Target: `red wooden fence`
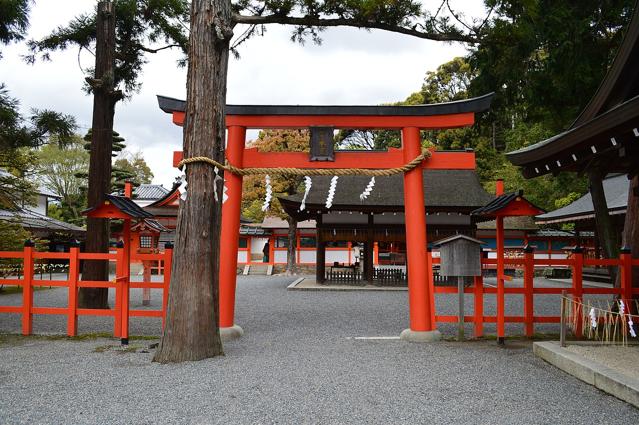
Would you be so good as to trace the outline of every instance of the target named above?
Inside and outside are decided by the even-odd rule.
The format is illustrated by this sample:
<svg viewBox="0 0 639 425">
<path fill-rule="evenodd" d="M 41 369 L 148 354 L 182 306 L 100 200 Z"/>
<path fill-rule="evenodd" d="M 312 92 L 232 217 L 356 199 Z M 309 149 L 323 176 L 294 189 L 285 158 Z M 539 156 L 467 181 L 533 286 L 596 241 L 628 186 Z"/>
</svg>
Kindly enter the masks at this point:
<svg viewBox="0 0 639 425">
<path fill-rule="evenodd" d="M 33 314 L 54 315 L 67 315 L 67 336 L 77 336 L 77 320 L 79 316 L 111 316 L 114 320 L 113 335 L 127 341 L 129 334 L 129 317 L 161 317 L 163 327 L 167 305 L 173 248 L 168 245 L 163 253 L 149 254 L 132 254 L 131 260 L 126 258 L 124 246 L 115 247 L 115 253 L 81 253 L 77 246 L 72 246 L 68 253 L 50 252 L 36 252 L 31 244 L 26 243 L 23 252 L 0 252 L 0 259 L 21 259 L 23 263 L 22 279 L 0 279 L 0 285 L 15 286 L 22 286 L 22 306 L 0 306 L 0 313 L 16 313 L 22 315 L 22 335 L 32 335 Z M 79 308 L 77 298 L 78 288 L 115 288 L 115 304 L 113 309 L 95 309 Z M 130 260 L 150 261 L 164 261 L 165 273 L 162 282 L 131 282 L 129 274 Z M 115 262 L 116 276 L 113 281 L 94 281 L 80 280 L 80 260 L 106 260 Z M 64 307 L 39 307 L 33 305 L 33 288 L 38 286 L 61 287 L 68 287 L 68 305 Z M 129 294 L 131 288 L 145 288 L 160 289 L 164 292 L 161 310 L 145 309 L 138 310 L 129 308 Z M 47 259 L 68 260 L 70 265 L 67 280 L 52 280 L 34 279 L 34 261 Z"/>
<path fill-rule="evenodd" d="M 498 287 L 484 286 L 483 277 L 476 277 L 472 286 L 464 288 L 464 294 L 474 294 L 474 315 L 464 317 L 464 322 L 474 322 L 474 336 L 483 336 L 484 323 L 524 323 L 525 336 L 534 336 L 534 323 L 560 323 L 560 316 L 543 316 L 534 314 L 534 294 L 554 294 L 561 295 L 562 291 L 567 291 L 576 301 L 581 302 L 584 294 L 606 294 L 615 295 L 624 300 L 631 300 L 635 294 L 639 294 L 639 287 L 632 287 L 632 268 L 639 266 L 639 259 L 633 259 L 628 250 L 623 250 L 619 259 L 586 259 L 581 249 L 576 249 L 569 259 L 534 259 L 534 251 L 529 250 L 520 258 L 505 258 L 504 263 L 507 268 L 514 268 L 523 270 L 523 287 L 505 287 L 501 295 Z M 615 288 L 583 287 L 582 275 L 584 266 L 591 267 L 607 267 L 612 266 L 619 267 L 621 279 L 621 287 Z M 572 286 L 568 288 L 562 288 L 534 287 L 534 273 L 535 267 L 552 267 L 554 266 L 570 267 L 572 271 Z M 505 294 L 521 294 L 524 298 L 523 314 L 519 316 L 485 316 L 483 311 L 484 303 L 484 294 L 494 294 L 498 305 L 505 306 Z M 436 322 L 457 322 L 459 317 L 455 315 L 435 315 Z M 445 287 L 434 287 L 434 293 L 443 293 L 458 294 L 457 286 Z M 482 258 L 482 268 L 494 268 L 497 263 L 497 259 Z M 429 261 L 433 264 L 440 264 L 440 258 L 432 258 L 432 253 L 428 252 Z M 628 307 L 634 304 L 627 302 Z M 577 335 L 581 334 L 578 328 Z"/>
<path fill-rule="evenodd" d="M 0 259 L 22 259 L 24 272 L 22 279 L 0 279 L 0 285 L 22 286 L 23 290 L 22 306 L 0 306 L 0 313 L 13 313 L 22 314 L 22 334 L 27 335 L 32 333 L 32 314 L 67 315 L 67 334 L 74 337 L 77 333 L 77 317 L 85 315 L 114 317 L 113 336 L 128 339 L 129 317 L 160 317 L 164 325 L 168 296 L 173 248 L 168 245 L 164 253 L 146 254 L 132 254 L 131 260 L 148 261 L 163 261 L 165 274 L 162 282 L 130 282 L 129 266 L 123 246 L 116 248 L 115 253 L 80 253 L 78 247 L 72 247 L 68 253 L 37 252 L 28 244 L 22 252 L 0 252 Z M 463 321 L 474 323 L 474 336 L 483 336 L 484 323 L 523 323 L 526 337 L 534 335 L 534 323 L 559 323 L 560 316 L 543 316 L 534 314 L 534 294 L 561 294 L 565 289 L 580 303 L 584 294 L 611 294 L 628 301 L 639 292 L 639 288 L 632 288 L 632 270 L 639 265 L 639 259 L 633 259 L 628 251 L 622 252 L 619 259 L 586 259 L 580 250 L 576 250 L 570 259 L 535 259 L 532 251 L 527 252 L 520 258 L 504 258 L 505 265 L 523 270 L 523 287 L 505 287 L 502 292 L 496 287 L 484 285 L 483 277 L 475 277 L 473 285 L 464 289 L 464 293 L 474 295 L 474 315 L 465 317 Z M 584 266 L 620 267 L 621 288 L 583 288 L 582 271 Z M 115 288 L 115 305 L 113 309 L 86 309 L 77 307 L 77 290 L 82 287 Z M 534 287 L 534 271 L 536 267 L 564 266 L 572 268 L 572 288 Z M 504 306 L 506 294 L 518 294 L 524 297 L 522 316 L 484 316 L 484 294 L 496 295 L 498 305 Z M 116 278 L 112 281 L 84 281 L 79 278 L 79 260 L 108 260 L 116 263 Z M 38 307 L 33 305 L 33 286 L 68 287 L 68 307 Z M 158 310 L 143 309 L 137 310 L 128 308 L 130 288 L 144 288 L 161 289 L 163 293 L 162 309 Z M 68 280 L 34 280 L 34 261 L 40 259 L 69 260 Z M 434 305 L 430 307 L 437 322 L 458 322 L 458 317 L 454 315 L 436 315 Z M 434 287 L 431 276 L 431 288 L 436 293 L 457 294 L 457 287 Z M 497 259 L 482 258 L 483 268 L 494 268 Z M 441 259 L 433 257 L 429 251 L 427 260 L 431 266 L 439 264 Z M 633 303 L 625 303 L 630 308 Z"/>
</svg>

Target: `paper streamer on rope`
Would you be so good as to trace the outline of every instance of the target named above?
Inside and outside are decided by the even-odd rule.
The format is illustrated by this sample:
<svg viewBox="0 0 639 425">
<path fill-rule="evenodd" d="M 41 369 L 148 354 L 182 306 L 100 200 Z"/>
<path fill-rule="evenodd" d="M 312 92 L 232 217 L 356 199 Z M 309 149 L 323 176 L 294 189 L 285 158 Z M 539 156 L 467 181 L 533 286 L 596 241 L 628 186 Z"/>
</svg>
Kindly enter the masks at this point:
<svg viewBox="0 0 639 425">
<path fill-rule="evenodd" d="M 591 322 L 591 326 L 594 330 L 597 326 L 598 322 L 594 308 L 591 308 L 589 315 L 590 317 Z"/>
<path fill-rule="evenodd" d="M 625 305 L 623 301 L 624 300 L 619 300 L 619 313 L 622 317 L 625 313 Z"/>
<path fill-rule="evenodd" d="M 637 336 L 637 335 L 634 328 L 634 324 L 631 316 L 629 316 L 628 324 L 629 326 L 629 330 L 631 337 L 636 338 Z"/>
<path fill-rule="evenodd" d="M 335 193 L 338 179 L 340 177 L 336 176 L 333 176 L 331 180 L 328 195 L 326 201 L 325 208 L 330 209 L 331 208 Z"/>
<path fill-rule="evenodd" d="M 310 191 L 312 185 L 312 181 L 311 177 L 307 176 L 304 177 L 305 190 L 303 198 L 300 205 L 299 210 L 301 211 L 305 210 L 306 205 L 305 205 L 307 197 Z"/>
<path fill-rule="evenodd" d="M 214 169 L 215 174 L 214 183 L 214 198 L 216 202 L 220 202 L 219 201 L 217 186 L 218 182 L 222 181 L 222 184 L 224 185 L 224 179 L 218 174 L 219 170 L 216 166 Z M 223 186 L 223 193 L 225 188 L 224 186 Z M 223 203 L 225 200 L 223 196 L 223 198 Z"/>
<path fill-rule="evenodd" d="M 184 173 L 183 172 L 180 178 L 180 185 L 178 189 L 178 190 L 180 194 L 180 199 L 185 202 L 187 195 L 187 187 L 186 174 Z"/>
<path fill-rule="evenodd" d="M 265 185 L 266 191 L 264 203 L 262 207 L 262 211 L 267 211 L 269 208 L 272 197 L 272 191 L 271 180 L 269 175 L 265 175 Z"/>
<path fill-rule="evenodd" d="M 371 193 L 375 184 L 375 177 L 373 176 L 364 190 L 360 195 L 360 200 L 362 201 L 368 197 Z"/>
</svg>

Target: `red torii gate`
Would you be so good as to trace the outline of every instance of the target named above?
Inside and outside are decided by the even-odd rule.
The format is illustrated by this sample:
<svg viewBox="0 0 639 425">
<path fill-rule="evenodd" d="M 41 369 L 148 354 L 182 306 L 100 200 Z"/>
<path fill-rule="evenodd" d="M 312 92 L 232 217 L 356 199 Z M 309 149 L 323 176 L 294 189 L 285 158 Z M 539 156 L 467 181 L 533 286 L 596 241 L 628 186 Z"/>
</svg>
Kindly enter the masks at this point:
<svg viewBox="0 0 639 425">
<path fill-rule="evenodd" d="M 226 124 L 228 131 L 226 158 L 231 165 L 240 168 L 272 168 L 285 167 L 315 169 L 358 168 L 376 169 L 400 167 L 421 154 L 420 130 L 443 129 L 469 126 L 475 123 L 475 114 L 488 110 L 494 94 L 490 93 L 478 98 L 439 104 L 408 106 L 312 106 L 226 105 Z M 401 333 L 402 339 L 414 341 L 431 341 L 441 338 L 434 319 L 434 293 L 432 271 L 428 264 L 426 252 L 427 245 L 422 168 L 441 169 L 475 169 L 475 157 L 473 152 L 433 152 L 432 156 L 416 168 L 404 174 L 404 188 L 410 327 Z M 338 129 L 390 129 L 401 130 L 403 147 L 385 152 L 335 152 L 334 161 L 310 161 L 308 153 L 290 152 L 265 153 L 245 148 L 246 129 L 287 128 L 308 128 L 317 126 L 326 126 Z M 222 209 L 220 249 L 219 308 L 221 333 L 229 337 L 242 335 L 242 330 L 234 321 L 238 239 L 241 209 L 242 177 L 231 173 L 225 173 L 228 198 Z M 158 96 L 159 106 L 164 112 L 172 114 L 173 123 L 182 127 L 185 119 L 185 101 Z M 182 152 L 174 152 L 174 167 L 182 160 Z"/>
</svg>

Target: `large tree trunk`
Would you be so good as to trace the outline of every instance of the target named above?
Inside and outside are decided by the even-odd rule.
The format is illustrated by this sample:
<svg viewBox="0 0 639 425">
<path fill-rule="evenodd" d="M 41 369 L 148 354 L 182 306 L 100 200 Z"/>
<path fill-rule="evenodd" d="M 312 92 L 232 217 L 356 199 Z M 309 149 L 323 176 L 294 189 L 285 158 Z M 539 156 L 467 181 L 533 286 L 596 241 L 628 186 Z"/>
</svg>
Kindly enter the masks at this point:
<svg viewBox="0 0 639 425">
<path fill-rule="evenodd" d="M 92 125 L 92 135 L 88 184 L 88 207 L 95 207 L 101 204 L 110 190 L 113 126 L 113 120 L 116 100 L 113 83 L 115 48 L 115 19 L 113 2 L 103 1 L 98 4 L 96 31 L 96 55 L 95 78 L 89 82 L 93 89 L 94 99 Z M 109 219 L 87 218 L 87 226 L 85 250 L 89 252 L 108 252 L 109 244 Z M 79 306 L 86 308 L 108 308 L 108 288 L 79 288 Z M 83 268 L 83 280 L 107 281 L 109 277 L 109 266 L 108 261 L 85 261 Z"/>
<path fill-rule="evenodd" d="M 623 246 L 631 249 L 632 258 L 639 258 L 639 174 L 635 174 L 631 179 L 629 186 L 628 199 L 623 236 Z M 639 287 L 639 267 L 633 267 L 633 287 Z"/>
<path fill-rule="evenodd" d="M 219 243 L 222 202 L 214 202 L 215 174 L 213 168 L 205 164 L 197 163 L 187 166 L 186 171 L 188 185 L 186 201 L 181 202 L 179 209 L 166 324 L 161 342 L 153 360 L 164 363 L 198 360 L 223 354 L 219 330 L 218 290 L 219 286 Z M 229 42 L 232 35 L 231 16 L 231 3 L 227 0 L 193 0 L 191 4 L 191 26 L 188 57 L 186 116 L 184 127 L 184 157 L 205 156 L 224 162 L 224 152 L 226 88 Z M 222 184 L 217 184 L 219 200 L 222 196 Z"/>
<path fill-rule="evenodd" d="M 288 237 L 287 260 L 287 264 L 286 275 L 293 275 L 297 274 L 296 250 L 297 244 L 297 220 L 290 216 L 287 216 L 286 220 L 288 224 Z"/>
<path fill-rule="evenodd" d="M 590 191 L 594 209 L 597 232 L 605 258 L 618 258 L 619 254 L 619 236 L 609 212 L 603 187 L 603 173 L 598 169 L 593 167 L 589 172 Z M 619 283 L 617 276 L 618 272 L 616 267 L 610 267 L 609 270 L 611 277 L 611 281 L 618 285 Z"/>
</svg>

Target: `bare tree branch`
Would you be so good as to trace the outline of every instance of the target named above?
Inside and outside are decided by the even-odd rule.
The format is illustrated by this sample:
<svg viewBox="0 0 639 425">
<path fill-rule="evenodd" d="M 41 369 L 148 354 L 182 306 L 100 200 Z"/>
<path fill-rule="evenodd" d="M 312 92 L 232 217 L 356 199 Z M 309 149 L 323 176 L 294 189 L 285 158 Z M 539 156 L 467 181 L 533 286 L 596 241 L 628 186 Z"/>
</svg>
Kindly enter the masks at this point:
<svg viewBox="0 0 639 425">
<path fill-rule="evenodd" d="M 346 26 L 359 28 L 378 29 L 413 36 L 419 38 L 437 41 L 453 42 L 476 43 L 479 41 L 475 35 L 465 34 L 426 32 L 418 30 L 418 26 L 416 23 L 412 28 L 382 23 L 374 21 L 365 21 L 349 18 L 320 18 L 313 16 L 294 17 L 282 15 L 249 16 L 237 14 L 234 14 L 233 19 L 234 23 L 239 24 L 259 25 L 274 24 L 294 25 L 302 27 L 327 27 Z"/>
</svg>

